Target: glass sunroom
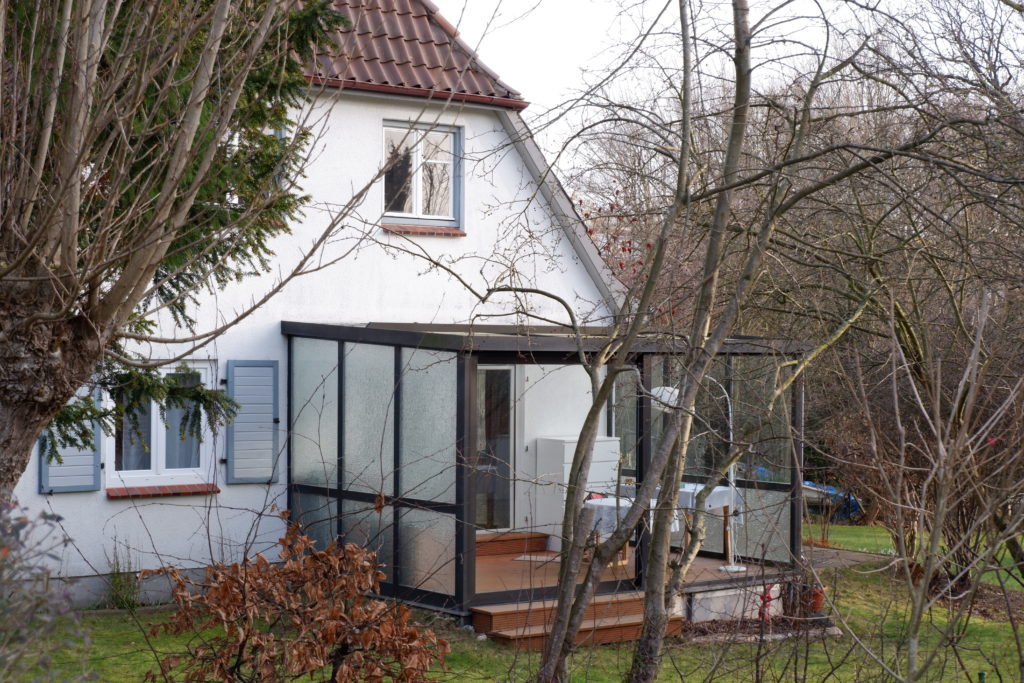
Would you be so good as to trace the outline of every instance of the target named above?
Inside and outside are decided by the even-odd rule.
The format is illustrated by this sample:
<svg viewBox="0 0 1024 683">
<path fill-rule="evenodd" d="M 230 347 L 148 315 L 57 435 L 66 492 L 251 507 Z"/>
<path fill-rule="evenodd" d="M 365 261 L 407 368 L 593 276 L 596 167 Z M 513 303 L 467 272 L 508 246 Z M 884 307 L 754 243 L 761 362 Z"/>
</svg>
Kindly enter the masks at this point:
<svg viewBox="0 0 1024 683">
<path fill-rule="evenodd" d="M 377 323 L 362 327 L 286 322 L 281 327 L 289 342 L 289 506 L 295 518 L 322 544 L 337 539 L 374 549 L 386 577 L 380 592 L 401 600 L 463 614 L 472 606 L 551 597 L 557 588 L 559 535 L 567 474 L 580 427 L 591 404 L 589 380 L 579 358 L 607 341 L 600 330 L 588 329 L 580 341 L 565 329 Z M 692 490 L 704 481 L 733 442 L 749 444 L 741 461 L 719 485 L 730 495 L 729 507 L 709 509 L 707 539 L 688 584 L 718 586 L 745 580 L 747 576 L 717 572 L 726 558 L 751 564 L 750 579 L 764 580 L 765 571 L 782 571 L 800 556 L 800 512 L 802 389 L 797 380 L 769 407 L 769 400 L 785 371 L 785 362 L 803 351 L 798 343 L 753 338 L 729 340 L 701 394 L 694 432 L 686 452 L 685 480 Z M 636 343 L 631 356 L 636 372 L 621 373 L 603 415 L 587 489 L 597 501 L 623 495 L 639 483 L 669 414 L 659 406 L 658 392 L 674 382 L 678 349 L 661 338 Z M 646 529 L 641 525 L 621 559 L 602 576 L 599 593 L 635 590 L 642 586 Z M 673 536 L 681 545 L 683 530 Z"/>
</svg>

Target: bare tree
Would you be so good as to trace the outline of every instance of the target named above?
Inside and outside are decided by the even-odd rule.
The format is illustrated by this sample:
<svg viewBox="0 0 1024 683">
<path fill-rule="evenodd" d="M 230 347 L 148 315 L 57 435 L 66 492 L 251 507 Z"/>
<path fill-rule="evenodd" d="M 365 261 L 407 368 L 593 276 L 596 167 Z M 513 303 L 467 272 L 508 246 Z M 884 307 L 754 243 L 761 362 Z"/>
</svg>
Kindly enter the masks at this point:
<svg viewBox="0 0 1024 683">
<path fill-rule="evenodd" d="M 613 259 L 610 265 L 632 278 L 632 297 L 622 310 L 623 330 L 667 331 L 684 340 L 673 417 L 653 454 L 635 499 L 642 501 L 658 498 L 645 570 L 645 622 L 630 674 L 631 680 L 652 680 L 657 673 L 672 601 L 705 536 L 699 497 L 687 546 L 677 556 L 670 552 L 670 529 L 687 445 L 691 441 L 699 389 L 726 337 L 739 331 L 794 329 L 794 324 L 756 308 L 770 292 L 787 296 L 806 283 L 783 281 L 782 264 L 805 261 L 818 270 L 821 287 L 843 292 L 824 301 L 838 305 L 819 315 L 814 351 L 794 366 L 794 376 L 857 325 L 868 310 L 892 310 L 891 284 L 865 278 L 847 289 L 853 260 L 833 237 L 837 225 L 822 208 L 839 195 L 856 198 L 859 187 L 887 185 L 890 194 L 878 207 L 888 217 L 894 205 L 908 208 L 904 227 L 936 210 L 914 200 L 915 189 L 894 180 L 909 168 L 927 168 L 978 189 L 987 183 L 1004 189 L 1018 184 L 1018 175 L 969 161 L 990 130 L 1012 130 L 1014 108 L 996 102 L 984 64 L 972 66 L 955 49 L 968 43 L 954 39 L 925 46 L 924 36 L 945 40 L 935 25 L 927 35 L 914 25 L 914 15 L 871 13 L 843 30 L 823 7 L 817 17 L 793 16 L 785 2 L 757 8 L 754 19 L 745 1 L 733 2 L 728 34 L 712 10 L 682 2 L 659 5 L 661 13 L 625 52 L 626 59 L 581 98 L 594 114 L 575 142 L 614 149 L 613 155 L 588 157 L 589 187 L 621 188 L 643 186 L 643 202 L 611 200 L 628 224 L 657 222 L 657 230 L 628 234 L 631 245 L 650 242 L 650 253 L 642 266 Z M 584 425 L 568 486 L 559 603 L 538 678 L 563 681 L 572 643 L 602 570 L 629 539 L 646 512 L 643 505 L 634 505 L 617 531 L 592 548 L 592 559 L 577 585 L 583 553 L 590 537 L 581 504 L 596 416 Z M 695 297 L 680 317 L 658 320 L 657 310 L 684 306 L 665 283 L 664 265 L 671 253 L 701 253 Z M 747 447 L 739 436 L 708 480 L 703 496 Z M 976 17 L 983 7 L 932 10 L 930 18 L 960 14 Z M 791 37 L 796 27 L 817 29 L 816 39 L 799 42 Z M 632 89 L 656 80 L 649 92 L 633 93 L 616 78 L 630 73 Z M 623 367 L 609 354 L 604 383 Z M 595 407 L 608 395 L 595 376 Z M 619 230 L 604 211 L 599 231 Z M 952 98 L 969 91 L 974 95 L 954 107 Z M 665 28 L 671 8 L 675 28 Z"/>
</svg>

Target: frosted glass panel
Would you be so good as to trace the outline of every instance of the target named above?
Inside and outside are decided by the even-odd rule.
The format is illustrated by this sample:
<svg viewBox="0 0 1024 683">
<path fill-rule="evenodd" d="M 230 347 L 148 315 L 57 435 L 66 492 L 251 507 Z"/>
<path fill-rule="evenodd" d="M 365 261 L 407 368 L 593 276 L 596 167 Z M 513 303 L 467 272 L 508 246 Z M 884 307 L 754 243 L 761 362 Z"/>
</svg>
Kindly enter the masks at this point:
<svg viewBox="0 0 1024 683">
<path fill-rule="evenodd" d="M 393 509 L 389 506 L 383 506 L 378 513 L 373 504 L 348 500 L 342 500 L 341 531 L 344 543 L 352 543 L 375 552 L 382 571 L 386 576 L 385 581 L 393 581 Z"/>
<path fill-rule="evenodd" d="M 405 497 L 455 504 L 456 500 L 456 482 L 457 354 L 449 352 L 411 349 L 402 349 L 402 398 L 400 419 L 401 495 Z"/>
<path fill-rule="evenodd" d="M 292 378 L 291 407 L 293 419 L 291 444 L 292 482 L 335 487 L 337 479 L 338 433 L 338 342 L 326 340 L 292 338 Z"/>
<path fill-rule="evenodd" d="M 739 490 L 744 502 L 742 513 L 738 523 L 733 524 L 737 554 L 746 557 L 788 563 L 793 561 L 790 550 L 790 531 L 791 503 L 789 492 L 741 488 Z"/>
<path fill-rule="evenodd" d="M 332 542 L 336 540 L 337 532 L 337 504 L 335 499 L 320 495 L 295 492 L 292 495 L 292 520 L 300 524 L 307 536 L 314 540 L 318 549 L 323 549 Z"/>
<path fill-rule="evenodd" d="M 409 508 L 400 511 L 401 566 L 400 577 L 403 585 L 447 595 L 455 595 L 455 559 L 456 521 L 454 515 L 438 513 L 426 510 Z"/>
<path fill-rule="evenodd" d="M 393 495 L 394 445 L 394 423 L 393 416 L 395 392 L 394 367 L 394 347 L 345 343 L 344 348 L 345 355 L 344 382 L 344 426 L 343 487 L 347 490 Z"/>
<path fill-rule="evenodd" d="M 609 423 L 608 436 L 618 436 L 620 440 L 621 467 L 635 474 L 637 463 L 637 449 L 639 438 L 637 419 L 638 375 L 635 371 L 627 370 L 617 375 L 614 381 L 614 390 L 607 419 Z"/>
</svg>

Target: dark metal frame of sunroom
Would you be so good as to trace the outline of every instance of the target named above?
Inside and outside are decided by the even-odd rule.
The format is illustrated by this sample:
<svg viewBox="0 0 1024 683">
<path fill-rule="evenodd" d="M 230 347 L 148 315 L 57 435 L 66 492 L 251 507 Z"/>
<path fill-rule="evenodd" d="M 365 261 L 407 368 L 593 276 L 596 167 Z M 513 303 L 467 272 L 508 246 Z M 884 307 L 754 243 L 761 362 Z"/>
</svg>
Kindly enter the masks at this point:
<svg viewBox="0 0 1024 683">
<path fill-rule="evenodd" d="M 390 507 L 395 516 L 392 536 L 394 565 L 392 580 L 381 585 L 381 595 L 443 611 L 466 614 L 471 606 L 522 600 L 523 591 L 475 593 L 476 530 L 473 524 L 475 496 L 471 495 L 467 444 L 475 444 L 476 368 L 478 364 L 581 364 L 580 354 L 595 352 L 608 342 L 607 330 L 587 327 L 577 335 L 564 327 L 527 328 L 492 325 L 434 325 L 376 322 L 364 327 L 283 321 L 280 329 L 288 338 L 289 433 L 287 452 L 289 509 L 293 508 L 293 492 L 335 498 L 340 516 L 343 499 Z M 339 342 L 339 375 L 343 366 L 344 343 L 392 346 L 395 350 L 394 497 L 346 490 L 339 485 L 325 487 L 293 482 L 291 465 L 292 443 L 291 427 L 295 419 L 292 401 L 293 341 L 296 337 Z M 457 353 L 456 450 L 455 503 L 440 503 L 401 496 L 399 451 L 401 403 L 402 399 L 400 353 L 403 348 Z M 401 537 L 398 526 L 399 511 L 410 508 L 454 515 L 456 523 L 455 554 L 455 595 L 447 595 L 401 585 Z M 736 481 L 737 487 L 789 493 L 790 497 L 790 552 L 792 558 L 800 558 L 802 457 L 803 385 L 799 378 L 792 387 L 791 420 L 794 436 L 790 482 Z M 730 339 L 721 352 L 730 363 L 733 356 L 769 355 L 795 357 L 807 351 L 806 343 L 751 337 Z M 681 353 L 684 344 L 662 335 L 640 338 L 631 351 L 644 384 L 652 377 L 654 357 Z M 652 450 L 652 404 L 648 394 L 637 400 L 637 425 L 640 433 L 636 479 L 641 482 Z M 646 530 L 637 530 L 635 579 L 601 582 L 598 594 L 636 590 L 642 586 Z M 531 590 L 531 599 L 553 598 L 556 586 Z M 338 435 L 343 433 L 344 410 L 338 409 Z M 337 454 L 339 479 L 343 470 L 341 445 Z M 743 583 L 743 579 L 725 579 L 717 584 Z M 701 555 L 721 558 L 723 554 L 704 550 Z M 701 483 L 699 478 L 687 476 L 683 480 Z M 339 380 L 339 394 L 343 394 L 343 382 Z"/>
</svg>

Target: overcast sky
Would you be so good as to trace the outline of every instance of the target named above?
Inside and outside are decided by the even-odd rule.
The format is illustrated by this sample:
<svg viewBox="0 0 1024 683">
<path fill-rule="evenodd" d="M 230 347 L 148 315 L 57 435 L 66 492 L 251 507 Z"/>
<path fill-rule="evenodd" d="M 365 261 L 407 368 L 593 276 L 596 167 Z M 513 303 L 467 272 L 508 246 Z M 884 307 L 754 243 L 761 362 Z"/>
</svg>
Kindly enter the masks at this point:
<svg viewBox="0 0 1024 683">
<path fill-rule="evenodd" d="M 605 51 L 611 43 L 610 36 L 618 11 L 616 0 L 434 0 L 444 17 L 459 28 L 462 39 L 477 51 L 482 61 L 493 70 L 510 86 L 520 91 L 532 104 L 533 114 L 553 106 L 567 98 L 580 83 L 580 70 L 588 65 L 599 67 L 611 58 Z"/>
<path fill-rule="evenodd" d="M 571 132 L 572 124 L 562 119 L 546 130 L 537 119 L 550 109 L 564 102 L 584 85 L 582 70 L 602 75 L 610 65 L 619 63 L 623 44 L 634 41 L 641 27 L 648 29 L 655 14 L 667 8 L 669 22 L 675 22 L 674 6 L 662 0 L 434 0 L 442 15 L 458 28 L 462 39 L 477 51 L 482 61 L 493 70 L 510 86 L 520 91 L 531 104 L 524 114 L 528 122 L 532 123 L 539 143 L 550 153 Z M 776 27 L 775 34 L 794 39 L 799 43 L 817 43 L 818 22 L 804 20 L 822 10 L 816 0 L 789 0 L 783 3 L 765 0 L 754 4 L 752 19 L 756 21 L 771 9 Z M 703 37 L 726 44 L 731 36 L 729 3 L 712 1 L 701 3 L 703 17 L 719 15 L 726 20 L 718 25 L 704 23 L 702 30 L 713 32 Z M 842 3 L 825 0 L 830 21 L 839 21 Z M 772 51 L 758 49 L 756 57 L 771 63 Z M 620 80 L 620 87 L 632 87 L 628 80 Z M 899 5 L 903 0 L 884 0 Z M 779 50 L 802 48 L 789 46 Z"/>
</svg>

